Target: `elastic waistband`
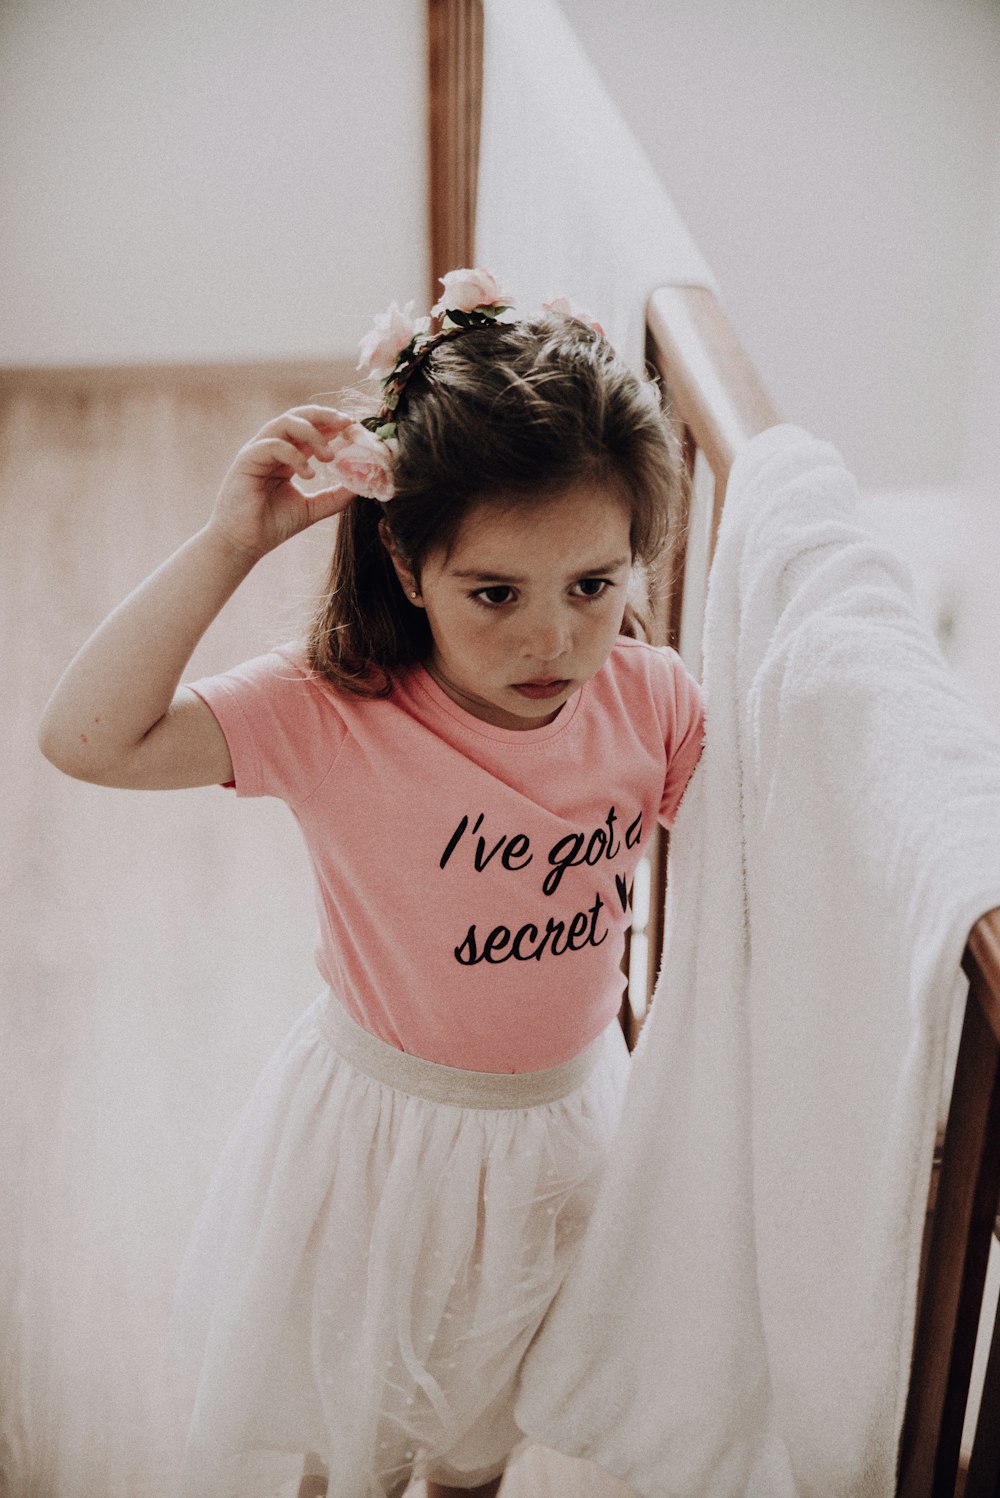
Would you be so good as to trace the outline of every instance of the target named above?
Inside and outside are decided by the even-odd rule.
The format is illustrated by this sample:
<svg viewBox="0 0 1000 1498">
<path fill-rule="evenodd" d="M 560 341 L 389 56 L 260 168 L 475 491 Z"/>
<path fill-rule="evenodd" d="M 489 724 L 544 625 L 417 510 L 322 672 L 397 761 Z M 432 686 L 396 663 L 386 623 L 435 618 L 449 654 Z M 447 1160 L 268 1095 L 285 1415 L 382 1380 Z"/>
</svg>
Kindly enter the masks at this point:
<svg viewBox="0 0 1000 1498">
<path fill-rule="evenodd" d="M 317 1022 L 332 1048 L 355 1068 L 378 1081 L 406 1093 L 438 1103 L 481 1109 L 516 1109 L 533 1107 L 561 1100 L 581 1085 L 593 1071 L 608 1037 L 605 1030 L 584 1051 L 557 1066 L 542 1070 L 511 1074 L 474 1071 L 449 1066 L 403 1052 L 356 1024 L 335 995 L 324 995 L 315 1003 Z"/>
</svg>

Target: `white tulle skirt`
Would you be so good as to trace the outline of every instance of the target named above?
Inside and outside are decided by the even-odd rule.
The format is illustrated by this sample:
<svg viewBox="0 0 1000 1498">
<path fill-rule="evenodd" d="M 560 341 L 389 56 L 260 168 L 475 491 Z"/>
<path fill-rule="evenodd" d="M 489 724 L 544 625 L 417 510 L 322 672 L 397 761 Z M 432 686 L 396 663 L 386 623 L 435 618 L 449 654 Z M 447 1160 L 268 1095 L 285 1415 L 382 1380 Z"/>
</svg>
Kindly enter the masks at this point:
<svg viewBox="0 0 1000 1498">
<path fill-rule="evenodd" d="M 520 1362 L 574 1254 L 620 1112 L 630 1063 L 620 1028 L 614 1022 L 586 1051 L 558 1068 L 509 1076 L 464 1071 L 403 1054 L 357 1026 L 328 993 L 311 1005 L 267 1064 L 223 1154 L 181 1271 L 172 1320 L 174 1354 L 191 1417 L 177 1483 L 183 1498 L 251 1498 L 273 1491 L 260 1477 L 260 1453 L 318 1454 L 329 1469 L 329 1498 L 381 1498 L 402 1493 L 412 1475 L 472 1487 L 499 1473 L 522 1439 L 510 1413 Z"/>
</svg>

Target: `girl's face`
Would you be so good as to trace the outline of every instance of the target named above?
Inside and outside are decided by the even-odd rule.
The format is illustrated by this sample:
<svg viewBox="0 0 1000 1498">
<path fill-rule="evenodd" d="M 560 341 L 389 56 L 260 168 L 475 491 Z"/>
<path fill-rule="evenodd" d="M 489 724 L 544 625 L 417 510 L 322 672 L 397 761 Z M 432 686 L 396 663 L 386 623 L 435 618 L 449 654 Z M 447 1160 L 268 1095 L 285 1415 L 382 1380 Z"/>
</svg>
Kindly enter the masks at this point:
<svg viewBox="0 0 1000 1498">
<path fill-rule="evenodd" d="M 620 630 L 632 566 L 629 511 L 602 486 L 581 482 L 530 509 L 487 503 L 468 514 L 449 553 L 432 552 L 424 563 L 419 582 L 396 561 L 397 571 L 411 601 L 426 610 L 434 644 L 427 669 L 451 699 L 480 720 L 508 729 L 532 729 L 551 722 L 567 699 L 603 666 Z"/>
</svg>

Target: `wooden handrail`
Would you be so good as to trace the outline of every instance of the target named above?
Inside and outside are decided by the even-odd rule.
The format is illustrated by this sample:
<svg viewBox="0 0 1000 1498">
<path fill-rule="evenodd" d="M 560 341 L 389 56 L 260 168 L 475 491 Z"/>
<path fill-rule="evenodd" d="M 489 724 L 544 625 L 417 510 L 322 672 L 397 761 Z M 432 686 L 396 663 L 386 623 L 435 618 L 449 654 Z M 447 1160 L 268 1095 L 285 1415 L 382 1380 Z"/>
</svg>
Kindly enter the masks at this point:
<svg viewBox="0 0 1000 1498">
<path fill-rule="evenodd" d="M 915 1328 L 908 1401 L 900 1445 L 898 1498 L 950 1498 L 956 1490 L 962 1435 L 1000 1185 L 1000 1047 L 982 1003 L 985 986 L 972 978 L 956 1065 L 948 1120 L 931 1195 L 933 1206 Z M 996 910 L 976 923 L 968 946 L 979 945 L 984 931 L 996 935 Z"/>
<path fill-rule="evenodd" d="M 740 448 L 754 435 L 779 423 L 782 417 L 712 290 L 694 286 L 661 287 L 650 296 L 646 306 L 647 358 L 660 377 L 671 417 L 682 443 L 687 483 L 675 531 L 675 552 L 660 570 L 653 611 L 656 640 L 683 650 L 682 617 L 688 610 L 683 595 L 693 572 L 696 593 L 704 584 L 716 544 L 731 464 Z M 707 556 L 700 547 L 693 564 L 688 544 L 696 456 L 701 454 L 713 477 Z"/>
<path fill-rule="evenodd" d="M 972 929 L 963 960 L 963 966 L 995 1037 L 1000 1043 L 1000 908 L 990 911 L 978 920 Z"/>
<path fill-rule="evenodd" d="M 962 960 L 970 990 L 939 1177 L 930 1190 L 934 1205 L 915 1328 L 909 1396 L 900 1445 L 898 1498 L 950 1498 L 956 1491 L 962 1432 L 1000 1183 L 1000 1085 L 997 1066 L 1000 1041 L 1000 908 L 984 914 L 971 930 Z M 682 435 L 688 474 L 693 475 L 695 451 L 700 450 L 714 478 L 709 558 L 714 552 L 729 474 L 735 455 L 747 440 L 781 420 L 772 401 L 713 293 L 698 287 L 662 288 L 651 297 L 647 312 L 648 354 L 663 382 L 667 405 Z M 986 1426 L 980 1421 L 969 1476 L 979 1462 L 991 1481 L 999 1463 Z M 675 595 L 666 601 L 672 637 L 678 633 L 684 557 L 674 559 Z M 1000 1325 L 998 1321 L 991 1364 L 1000 1357 Z M 1000 1386 L 1000 1368 L 993 1369 L 994 1381 Z"/>
<path fill-rule="evenodd" d="M 707 288 L 681 286 L 655 290 L 647 304 L 648 351 L 668 391 L 671 408 L 709 464 L 715 479 L 711 544 L 713 552 L 729 473 L 736 452 L 750 438 L 783 419 L 713 292 Z"/>
</svg>

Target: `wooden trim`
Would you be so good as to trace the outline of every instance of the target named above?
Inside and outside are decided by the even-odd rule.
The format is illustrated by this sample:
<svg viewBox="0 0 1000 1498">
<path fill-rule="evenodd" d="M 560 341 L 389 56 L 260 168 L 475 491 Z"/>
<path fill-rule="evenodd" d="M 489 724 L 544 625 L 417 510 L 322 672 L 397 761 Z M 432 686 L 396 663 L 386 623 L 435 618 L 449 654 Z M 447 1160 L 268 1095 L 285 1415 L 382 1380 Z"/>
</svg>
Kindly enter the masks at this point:
<svg viewBox="0 0 1000 1498">
<path fill-rule="evenodd" d="M 901 1440 L 897 1492 L 900 1498 L 955 1498 L 962 1435 L 1000 1186 L 1000 909 L 983 915 L 971 932 L 963 960 L 970 987 L 939 1174 L 930 1189 L 930 1225 L 925 1244 L 908 1395 Z M 663 288 L 651 296 L 647 314 L 647 353 L 664 386 L 672 420 L 682 432 L 686 475 L 690 487 L 697 449 L 702 451 L 715 479 L 710 546 L 714 552 L 730 469 L 737 452 L 752 437 L 782 419 L 712 292 L 701 288 Z M 667 610 L 672 636 L 680 616 L 687 559 L 683 537 L 672 564 Z M 983 1492 L 1000 1492 L 995 1483 L 996 1451 L 981 1442 L 977 1476 L 982 1471 Z M 992 1387 L 1000 1386 L 1000 1327 L 996 1328 L 990 1362 Z M 655 893 L 654 904 L 661 909 L 665 900 L 665 865 L 662 886 Z"/>
<path fill-rule="evenodd" d="M 0 370 L 0 397 L 18 393 L 69 393 L 85 390 L 89 393 L 164 389 L 222 387 L 229 389 L 274 384 L 302 387 L 304 404 L 313 393 L 334 392 L 357 383 L 358 377 L 353 361 L 333 357 L 329 360 L 306 359 L 200 362 L 158 362 L 106 365 L 9 366 Z"/>
<path fill-rule="evenodd" d="M 995 1498 L 1000 1487 L 1000 1419 L 996 1418 L 1000 1406 L 1000 1314 L 994 1324 L 979 1410 L 986 1412 L 986 1417 L 978 1419 L 966 1477 L 963 1498 Z"/>
<path fill-rule="evenodd" d="M 1000 1184 L 1000 1045 L 979 1001 L 983 989 L 977 977 L 970 988 L 955 1074 L 914 1343 L 908 1400 L 900 1447 L 898 1498 L 951 1498 L 955 1488 L 970 1378 Z"/>
<path fill-rule="evenodd" d="M 963 966 L 974 988 L 986 1019 L 996 1039 L 1000 1042 L 1000 907 L 987 913 L 973 926 L 963 960 Z"/>
<path fill-rule="evenodd" d="M 440 296 L 439 279 L 447 270 L 473 264 L 483 75 L 483 0 L 427 0 L 429 172 L 429 209 L 431 304 Z"/>
<path fill-rule="evenodd" d="M 780 414 L 712 291 L 698 287 L 667 287 L 652 293 L 647 306 L 647 332 L 652 361 L 665 387 L 666 395 L 676 418 L 691 433 L 695 446 L 703 451 L 716 479 L 711 545 L 714 550 L 729 471 L 736 452 L 749 438 L 781 421 Z"/>
<path fill-rule="evenodd" d="M 650 862 L 650 905 L 646 931 L 648 944 L 646 981 L 648 998 L 651 1002 L 659 972 L 664 940 L 665 906 L 668 863 L 669 833 L 664 827 L 657 825 L 651 837 L 648 855 Z"/>
<path fill-rule="evenodd" d="M 680 645 L 686 571 L 687 543 L 691 517 L 697 446 L 691 428 L 683 426 L 681 436 L 681 447 L 683 467 L 683 482 L 682 501 L 678 518 L 678 538 L 671 550 L 667 587 L 665 643 L 679 651 Z"/>
</svg>

